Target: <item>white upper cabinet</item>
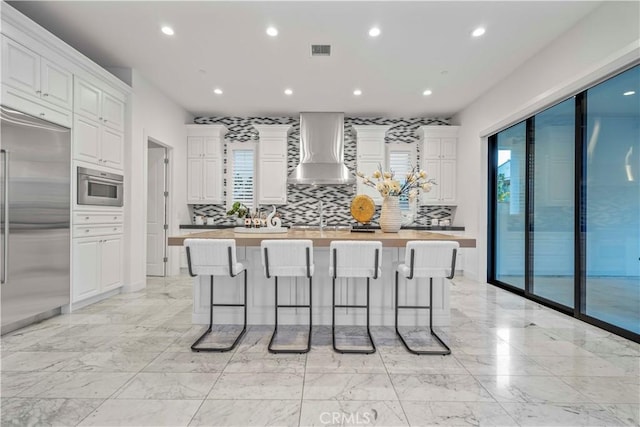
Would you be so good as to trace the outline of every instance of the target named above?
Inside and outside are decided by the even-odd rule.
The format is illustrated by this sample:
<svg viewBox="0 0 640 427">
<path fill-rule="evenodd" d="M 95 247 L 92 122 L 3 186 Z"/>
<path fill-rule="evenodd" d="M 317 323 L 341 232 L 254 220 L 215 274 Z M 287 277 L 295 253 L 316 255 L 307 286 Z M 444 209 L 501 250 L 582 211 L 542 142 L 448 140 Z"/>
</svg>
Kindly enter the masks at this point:
<svg viewBox="0 0 640 427">
<path fill-rule="evenodd" d="M 422 200 L 422 204 L 443 205 L 456 205 L 457 171 L 457 160 L 456 162 L 457 143 L 459 126 L 421 126 L 418 131 L 421 143 L 421 168 L 427 172 L 429 178 L 433 179 L 437 182 L 429 193 L 423 193 Z"/>
<path fill-rule="evenodd" d="M 187 204 L 223 204 L 223 154 L 224 136 L 227 132 L 226 126 L 218 125 L 187 125 Z"/>
<path fill-rule="evenodd" d="M 98 122 L 79 115 L 75 115 L 73 123 L 73 148 L 74 158 L 95 164 L 112 168 L 122 170 L 123 164 L 124 137 L 123 133 L 105 126 Z"/>
<path fill-rule="evenodd" d="M 365 125 L 361 126 L 352 126 L 356 133 L 357 143 L 357 154 L 356 152 L 357 163 L 356 170 L 363 173 L 367 176 L 371 176 L 373 172 L 380 167 L 384 168 L 386 161 L 385 139 L 386 133 L 390 128 L 390 126 L 372 125 Z M 370 187 L 363 184 L 361 179 L 358 178 L 357 189 L 357 194 L 365 194 L 369 196 L 378 204 L 382 204 L 382 197 L 378 191 Z"/>
<path fill-rule="evenodd" d="M 287 141 L 288 133 L 291 127 L 290 125 L 253 125 L 259 131 L 259 141 L 258 148 L 259 158 L 257 170 L 258 178 L 257 182 L 258 194 L 258 204 L 270 204 L 279 205 L 287 203 Z"/>
<path fill-rule="evenodd" d="M 23 91 L 28 95 L 40 100 L 68 110 L 72 109 L 72 100 L 73 78 L 72 73 L 16 42 L 4 36 L 2 36 L 2 83 Z"/>
<path fill-rule="evenodd" d="M 74 100 L 74 113 L 82 115 L 103 125 L 119 131 L 124 131 L 125 103 L 98 87 L 80 78 L 76 77 L 75 81 Z"/>
</svg>

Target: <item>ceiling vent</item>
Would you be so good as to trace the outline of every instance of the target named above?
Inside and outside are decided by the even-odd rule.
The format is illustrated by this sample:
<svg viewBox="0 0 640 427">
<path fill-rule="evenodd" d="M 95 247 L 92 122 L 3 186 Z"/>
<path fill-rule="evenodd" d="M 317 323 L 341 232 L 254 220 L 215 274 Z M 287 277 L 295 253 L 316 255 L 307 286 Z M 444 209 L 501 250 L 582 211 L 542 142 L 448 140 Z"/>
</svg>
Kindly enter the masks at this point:
<svg viewBox="0 0 640 427">
<path fill-rule="evenodd" d="M 311 45 L 311 56 L 330 56 L 331 52 L 331 45 Z"/>
</svg>

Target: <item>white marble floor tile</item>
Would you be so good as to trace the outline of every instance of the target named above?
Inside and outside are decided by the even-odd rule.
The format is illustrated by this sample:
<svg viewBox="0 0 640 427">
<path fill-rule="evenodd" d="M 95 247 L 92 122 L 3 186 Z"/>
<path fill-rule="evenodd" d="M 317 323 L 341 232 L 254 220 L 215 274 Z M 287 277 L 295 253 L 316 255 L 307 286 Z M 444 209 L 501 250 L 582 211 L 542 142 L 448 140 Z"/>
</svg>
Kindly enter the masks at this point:
<svg viewBox="0 0 640 427">
<path fill-rule="evenodd" d="M 303 400 L 300 421 L 300 426 L 371 426 L 390 427 L 407 426 L 408 424 L 402 408 L 398 401 L 347 401 L 325 400 Z"/>
<path fill-rule="evenodd" d="M 386 373 L 386 369 L 378 352 L 371 354 L 343 354 L 335 352 L 330 345 L 324 347 L 316 348 L 307 354 L 306 369 L 306 373 L 324 373 L 328 372 L 335 373 L 377 373 L 382 374 Z"/>
<path fill-rule="evenodd" d="M 463 354 L 455 354 L 454 356 L 464 368 L 474 375 L 525 375 L 529 376 L 544 375 L 546 376 L 551 375 L 549 371 L 539 364 L 530 358 L 518 355 L 469 355 Z"/>
<path fill-rule="evenodd" d="M 92 413 L 83 420 L 79 425 L 100 427 L 111 426 L 149 427 L 170 426 L 187 426 L 202 402 L 198 400 L 115 400 L 106 401 Z"/>
<path fill-rule="evenodd" d="M 519 403 L 503 403 L 502 405 L 506 410 L 516 421 L 519 425 L 535 427 L 544 426 L 614 426 L 624 425 L 620 420 L 608 411 L 599 405 L 595 404 L 559 404 Z"/>
<path fill-rule="evenodd" d="M 259 373 L 222 373 L 209 394 L 208 399 L 256 399 L 260 400 L 268 397 L 271 399 L 299 399 L 302 397 L 303 379 L 303 375 L 299 374 Z"/>
<path fill-rule="evenodd" d="M 107 373 L 85 372 L 55 372 L 45 378 L 36 384 L 20 393 L 20 397 L 63 398 L 108 398 L 134 375 L 130 373 Z"/>
<path fill-rule="evenodd" d="M 59 399 L 3 398 L 1 402 L 3 416 L 1 418 L 1 425 L 4 427 L 13 426 L 17 427 L 32 426 L 75 426 L 98 407 L 105 400 L 101 399 Z"/>
<path fill-rule="evenodd" d="M 401 401 L 472 401 L 495 402 L 491 396 L 472 375 L 425 374 L 419 375 L 391 375 L 391 379 Z"/>
<path fill-rule="evenodd" d="M 552 356 L 575 357 L 593 357 L 597 355 L 570 342 L 564 341 L 528 341 L 523 343 L 512 343 L 511 345 L 528 356 Z"/>
<path fill-rule="evenodd" d="M 401 403 L 411 426 L 434 426 L 438 425 L 453 426 L 515 426 L 516 424 L 512 417 L 504 410 L 500 404 L 488 402 L 426 402 L 404 401 Z"/>
<path fill-rule="evenodd" d="M 602 406 L 612 413 L 616 417 L 624 423 L 624 425 L 636 427 L 640 425 L 640 405 L 636 404 L 602 404 Z"/>
<path fill-rule="evenodd" d="M 492 376 L 475 376 L 480 382 L 491 394 L 498 402 L 561 403 L 592 403 L 591 399 L 569 386 L 560 379 L 552 376 L 509 376 L 496 375 Z"/>
<path fill-rule="evenodd" d="M 429 356 L 411 354 L 403 347 L 401 352 L 381 352 L 383 362 L 389 374 L 469 374 L 464 366 L 452 355 L 442 356 L 429 355 Z"/>
<path fill-rule="evenodd" d="M 279 373 L 304 374 L 307 354 L 269 354 L 251 352 L 235 353 L 229 361 L 224 370 L 225 373 Z"/>
<path fill-rule="evenodd" d="M 73 360 L 78 358 L 83 353 L 77 352 L 16 352 L 8 356 L 2 358 L 2 371 L 58 371 Z"/>
<path fill-rule="evenodd" d="M 386 374 L 348 374 L 326 373 L 307 373 L 305 376 L 304 389 L 304 400 L 379 400 L 389 401 L 398 399 L 388 375 Z"/>
<path fill-rule="evenodd" d="M 565 382 L 589 398 L 598 403 L 621 403 L 640 404 L 640 378 L 636 377 L 561 377 Z"/>
<path fill-rule="evenodd" d="M 530 356 L 536 363 L 542 366 L 555 375 L 562 376 L 626 376 L 626 371 L 623 367 L 617 366 L 599 357 L 574 357 L 552 356 Z"/>
<path fill-rule="evenodd" d="M 164 399 L 181 400 L 194 399 L 203 400 L 207 395 L 213 386 L 219 374 L 215 373 L 149 373 L 146 372 L 137 374 L 113 397 L 117 399 Z"/>
<path fill-rule="evenodd" d="M 104 351 L 119 352 L 163 352 L 177 339 L 173 337 L 153 336 L 145 336 L 143 337 L 119 337 L 111 339 L 110 341 L 103 346 Z"/>
<path fill-rule="evenodd" d="M 81 356 L 70 361 L 62 367 L 61 371 L 114 372 L 137 372 L 146 366 L 160 354 L 158 353 L 136 352 L 97 352 L 93 353 L 88 353 Z"/>
<path fill-rule="evenodd" d="M 0 382 L 1 398 L 17 396 L 23 391 L 52 375 L 54 373 L 44 372 L 0 372 Z"/>
<path fill-rule="evenodd" d="M 249 426 L 255 427 L 266 426 L 298 426 L 300 411 L 300 400 L 205 400 L 189 425 L 196 426 L 244 427 Z"/>
<path fill-rule="evenodd" d="M 163 352 L 143 369 L 144 372 L 162 372 L 187 373 L 191 372 L 195 373 L 200 372 L 222 372 L 231 358 L 233 353 L 228 352 L 222 353 L 200 352 Z"/>
<path fill-rule="evenodd" d="M 39 340 L 31 345 L 21 350 L 27 352 L 31 351 L 40 352 L 78 352 L 101 351 L 108 351 L 106 345 L 115 337 L 101 336 L 84 336 L 80 337 L 62 336 L 54 336 Z"/>
</svg>

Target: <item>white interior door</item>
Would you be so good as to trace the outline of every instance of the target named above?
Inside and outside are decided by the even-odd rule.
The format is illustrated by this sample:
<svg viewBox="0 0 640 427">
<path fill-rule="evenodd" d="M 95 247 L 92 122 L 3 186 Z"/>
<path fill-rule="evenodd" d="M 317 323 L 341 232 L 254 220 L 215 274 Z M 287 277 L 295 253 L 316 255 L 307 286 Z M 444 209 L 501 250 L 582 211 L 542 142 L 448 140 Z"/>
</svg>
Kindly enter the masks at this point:
<svg viewBox="0 0 640 427">
<path fill-rule="evenodd" d="M 148 182 L 147 225 L 147 275 L 154 276 L 165 276 L 166 242 L 166 232 L 165 228 L 166 218 L 166 198 L 165 194 L 166 178 L 166 163 L 165 165 L 166 152 L 166 148 L 156 148 L 148 147 Z"/>
</svg>

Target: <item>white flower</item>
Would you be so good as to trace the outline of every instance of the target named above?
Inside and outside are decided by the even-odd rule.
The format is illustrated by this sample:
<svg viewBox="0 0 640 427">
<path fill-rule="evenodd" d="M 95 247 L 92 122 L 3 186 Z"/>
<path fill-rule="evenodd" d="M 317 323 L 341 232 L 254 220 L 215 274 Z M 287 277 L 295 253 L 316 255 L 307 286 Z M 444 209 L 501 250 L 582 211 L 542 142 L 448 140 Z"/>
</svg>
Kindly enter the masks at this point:
<svg viewBox="0 0 640 427">
<path fill-rule="evenodd" d="M 381 172 L 378 170 L 377 170 L 373 173 L 372 177 L 375 178 L 380 178 L 381 176 Z"/>
<path fill-rule="evenodd" d="M 426 172 L 424 170 L 420 170 L 419 174 L 420 178 L 421 178 L 425 179 L 427 176 Z"/>
<path fill-rule="evenodd" d="M 386 179 L 390 179 L 392 177 L 392 173 L 388 171 L 385 171 L 383 174 L 384 178 Z"/>
<path fill-rule="evenodd" d="M 432 187 L 431 183 L 427 182 L 423 184 L 422 185 L 422 189 L 423 191 L 428 192 L 430 191 Z"/>
</svg>

